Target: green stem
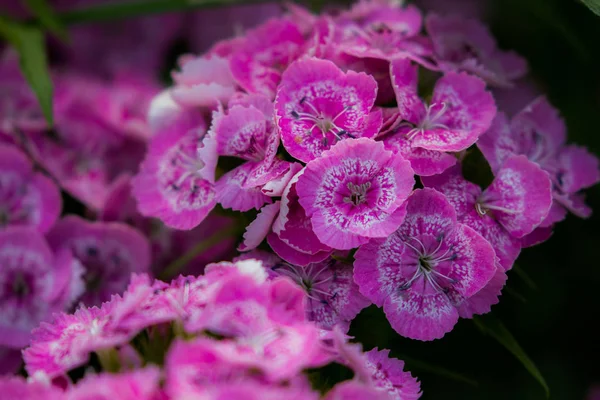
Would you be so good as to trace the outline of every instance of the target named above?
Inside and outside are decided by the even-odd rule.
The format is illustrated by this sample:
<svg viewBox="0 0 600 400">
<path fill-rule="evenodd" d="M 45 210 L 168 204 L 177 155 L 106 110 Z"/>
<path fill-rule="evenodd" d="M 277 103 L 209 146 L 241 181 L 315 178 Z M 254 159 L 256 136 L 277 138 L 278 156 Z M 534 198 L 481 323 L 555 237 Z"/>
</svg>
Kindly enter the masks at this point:
<svg viewBox="0 0 600 400">
<path fill-rule="evenodd" d="M 120 362 L 120 358 L 118 352 L 115 348 L 110 348 L 106 349 L 97 350 L 96 353 L 103 371 L 108 372 L 114 373 L 119 372 L 121 367 Z"/>
<path fill-rule="evenodd" d="M 211 236 L 205 240 L 199 243 L 168 265 L 159 275 L 159 279 L 166 280 L 172 279 L 174 277 L 191 261 L 203 252 L 218 244 L 223 240 L 239 234 L 239 227 L 234 226 L 230 226 L 216 232 Z"/>
<path fill-rule="evenodd" d="M 116 1 L 96 5 L 80 9 L 76 9 L 56 14 L 63 24 L 69 25 L 92 22 L 110 21 L 135 17 L 144 15 L 165 13 L 181 11 L 198 8 L 203 8 L 233 5 L 243 5 L 268 1 L 269 0 L 135 0 L 131 1 Z"/>
</svg>

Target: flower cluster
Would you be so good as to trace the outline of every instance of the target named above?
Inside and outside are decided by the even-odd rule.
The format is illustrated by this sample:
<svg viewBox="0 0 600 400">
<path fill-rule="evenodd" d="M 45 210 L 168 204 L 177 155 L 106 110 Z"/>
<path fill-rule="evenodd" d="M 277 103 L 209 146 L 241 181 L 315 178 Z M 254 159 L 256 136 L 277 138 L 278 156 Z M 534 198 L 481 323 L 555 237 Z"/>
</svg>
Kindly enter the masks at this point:
<svg viewBox="0 0 600 400">
<path fill-rule="evenodd" d="M 10 398 L 20 395 L 29 398 L 72 399 L 96 398 L 107 399 L 260 399 L 345 400 L 371 398 L 384 400 L 399 399 L 417 399 L 420 395 L 420 383 L 403 369 L 403 361 L 388 357 L 388 351 L 372 350 L 364 354 L 358 345 L 349 343 L 339 329 L 326 333 L 305 318 L 304 292 L 291 281 L 264 267 L 260 260 L 247 259 L 233 263 L 225 262 L 207 265 L 205 274 L 198 277 L 181 276 L 168 284 L 162 281 L 152 281 L 145 275 L 136 275 L 123 296 L 116 296 L 99 307 L 81 307 L 73 314 L 58 314 L 52 323 L 45 323 L 35 330 L 31 345 L 24 351 L 25 367 L 30 376 L 29 383 L 17 378 L 0 379 L 1 392 Z M 352 371 L 355 376 L 335 382 L 323 383 L 321 368 L 331 364 Z M 73 378 L 82 367 L 88 370 L 102 366 L 105 372 L 97 374 L 86 372 L 82 378 Z"/>
<path fill-rule="evenodd" d="M 52 63 L 54 126 L 47 125 L 9 50 L 0 60 L 0 374 L 18 371 L 22 347 L 28 381 L 18 378 L 0 379 L 0 390 L 11 398 L 83 399 L 95 395 L 108 399 L 385 399 L 417 399 L 421 386 L 386 350 L 364 352 L 346 336 L 355 317 L 370 304 L 382 308 L 394 331 L 416 340 L 437 340 L 453 329 L 458 319 L 486 313 L 498 302 L 509 272 L 522 249 L 544 242 L 568 212 L 586 219 L 591 213 L 582 191 L 600 181 L 599 159 L 580 146 L 567 143 L 565 123 L 544 95 L 537 93 L 519 113 L 502 107 L 498 97 L 522 96 L 517 83 L 527 79 L 527 62 L 514 52 L 501 50 L 484 24 L 456 15 L 423 14 L 419 8 L 389 0 L 359 0 L 354 6 L 317 15 L 290 3 L 285 15 L 266 4 L 263 11 L 274 17 L 234 38 L 218 41 L 201 55 L 181 54 L 171 75 L 172 85 L 162 91 L 156 74 L 177 37 L 188 35 L 193 50 L 206 50 L 201 23 L 188 30 L 178 16 L 160 16 L 117 26 L 108 36 L 105 27 L 80 27 L 70 47 L 51 42 L 58 61 Z M 337 382 L 323 381 L 323 367 L 333 365 L 348 377 Z M 59 0 L 57 7 L 67 7 L 84 0 Z M 103 61 L 84 49 L 101 48 Z M 245 18 L 249 25 L 259 17 L 250 12 Z"/>
<path fill-rule="evenodd" d="M 262 258 L 281 267 L 276 270 L 293 278 L 307 293 L 309 318 L 326 330 L 336 325 L 345 330 L 359 310 L 372 303 L 383 308 L 393 328 L 403 336 L 423 340 L 438 339 L 453 328 L 458 319 L 488 312 L 497 301 L 511 268 L 521 249 L 544 241 L 552 234 L 552 225 L 564 218 L 567 210 L 581 217 L 590 216 L 580 191 L 600 181 L 598 159 L 579 146 L 565 144 L 565 127 L 556 110 L 540 95 L 509 121 L 494 101 L 495 90 L 509 91 L 527 72 L 526 62 L 515 53 L 500 50 L 487 29 L 479 22 L 457 16 L 425 15 L 414 6 L 401 6 L 384 0 L 359 1 L 353 8 L 315 16 L 294 5 L 285 16 L 273 19 L 239 37 L 219 42 L 203 55 L 180 57 L 179 68 L 173 72 L 174 85 L 154 100 L 149 115 L 154 134 L 132 190 L 141 214 L 158 218 L 172 228 L 185 230 L 197 226 L 217 206 L 239 212 L 258 211 L 237 250 L 249 252 L 267 242 Z M 492 182 L 470 182 L 463 176 L 465 161 L 476 151 L 483 153 L 495 176 Z"/>
</svg>

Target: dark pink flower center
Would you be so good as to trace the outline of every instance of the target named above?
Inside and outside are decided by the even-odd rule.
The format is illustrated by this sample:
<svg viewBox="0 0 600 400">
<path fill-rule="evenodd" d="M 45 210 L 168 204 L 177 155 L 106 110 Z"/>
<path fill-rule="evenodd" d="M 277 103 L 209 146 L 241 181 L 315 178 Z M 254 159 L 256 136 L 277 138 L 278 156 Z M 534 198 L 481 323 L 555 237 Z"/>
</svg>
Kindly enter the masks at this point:
<svg viewBox="0 0 600 400">
<path fill-rule="evenodd" d="M 436 240 L 438 245 L 434 246 L 426 246 L 418 237 L 411 237 L 404 240 L 404 244 L 411 249 L 414 253 L 416 261 L 415 266 L 415 271 L 411 278 L 402 285 L 399 289 L 403 291 L 411 287 L 414 282 L 422 278 L 432 287 L 439 292 L 447 292 L 456 281 L 440 271 L 444 269 L 448 262 L 451 262 L 457 258 L 457 254 L 453 251 L 453 246 L 444 243 L 444 236 L 440 235 Z"/>
<path fill-rule="evenodd" d="M 292 117 L 297 121 L 302 121 L 306 123 L 308 127 L 306 133 L 307 135 L 311 135 L 316 128 L 323 136 L 323 145 L 327 147 L 329 144 L 328 133 L 332 134 L 336 140 L 341 140 L 345 137 L 355 137 L 345 129 L 339 126 L 337 122 L 339 118 L 343 116 L 352 106 L 349 105 L 344 107 L 337 115 L 333 116 L 321 111 L 304 97 L 299 101 L 299 110 L 295 110 L 291 112 Z"/>
</svg>

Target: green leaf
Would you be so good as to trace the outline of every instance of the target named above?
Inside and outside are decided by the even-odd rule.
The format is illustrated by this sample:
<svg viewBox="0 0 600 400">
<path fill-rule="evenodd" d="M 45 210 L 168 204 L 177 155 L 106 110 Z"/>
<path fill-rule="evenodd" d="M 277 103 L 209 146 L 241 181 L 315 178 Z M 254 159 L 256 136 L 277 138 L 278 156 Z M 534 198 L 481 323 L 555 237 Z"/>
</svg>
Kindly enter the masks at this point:
<svg viewBox="0 0 600 400">
<path fill-rule="evenodd" d="M 544 389 L 547 398 L 550 393 L 547 383 L 538 369 L 531 359 L 527 355 L 514 337 L 501 321 L 499 321 L 493 314 L 489 313 L 484 316 L 476 316 L 473 320 L 481 332 L 492 337 L 513 354 L 539 383 Z"/>
<path fill-rule="evenodd" d="M 36 95 L 39 103 L 46 119 L 51 126 L 53 123 L 52 101 L 53 93 L 53 87 L 50 75 L 47 61 L 44 36 L 42 31 L 37 28 L 14 22 L 0 16 L 0 35 L 4 37 L 15 49 L 19 56 L 21 70 L 25 78 Z"/>
<path fill-rule="evenodd" d="M 24 0 L 28 8 L 37 19 L 42 26 L 49 31 L 62 39 L 66 39 L 67 33 L 62 23 L 46 0 Z"/>
<path fill-rule="evenodd" d="M 419 371 L 427 372 L 441 376 L 445 378 L 461 382 L 468 384 L 472 386 L 478 386 L 478 382 L 471 378 L 464 375 L 442 367 L 408 357 L 404 355 L 398 355 L 397 358 L 401 359 L 408 365 L 408 369 L 412 371 Z"/>
<path fill-rule="evenodd" d="M 597 15 L 600 16 L 600 0 L 581 0 L 589 9 Z"/>
</svg>

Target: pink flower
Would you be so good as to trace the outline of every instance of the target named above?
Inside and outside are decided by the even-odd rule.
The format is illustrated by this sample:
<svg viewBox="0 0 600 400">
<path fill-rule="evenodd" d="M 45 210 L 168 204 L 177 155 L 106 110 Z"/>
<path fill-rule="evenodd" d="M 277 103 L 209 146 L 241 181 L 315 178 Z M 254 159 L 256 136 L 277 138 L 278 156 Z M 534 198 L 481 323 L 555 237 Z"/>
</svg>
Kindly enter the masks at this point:
<svg viewBox="0 0 600 400">
<path fill-rule="evenodd" d="M 32 332 L 31 346 L 22 351 L 25 363 L 25 367 L 29 375 L 43 374 L 51 378 L 60 376 L 75 368 L 87 364 L 91 352 L 126 343 L 131 338 L 127 335 L 109 331 L 106 326 L 110 319 L 110 309 L 108 305 L 101 308 L 80 308 L 73 314 L 56 314 L 52 323 L 43 323 Z"/>
<path fill-rule="evenodd" d="M 385 237 L 394 232 L 402 222 L 407 210 L 402 206 L 410 193 L 414 184 L 413 172 L 407 161 L 384 149 L 383 144 L 364 138 L 342 141 L 324 153 L 322 157 L 309 163 L 296 185 L 300 203 L 310 218 L 315 233 L 321 242 L 333 248 L 342 249 L 351 249 L 367 242 L 370 238 Z"/>
<path fill-rule="evenodd" d="M 0 144 L 0 226 L 27 226 L 35 228 L 45 234 L 54 224 L 60 215 L 62 204 L 60 193 L 54 182 L 41 173 L 35 173 L 31 161 L 15 147 Z"/>
<path fill-rule="evenodd" d="M 137 211 L 135 199 L 131 195 L 131 176 L 124 175 L 112 185 L 100 215 L 101 220 L 109 222 L 126 222 L 136 228 L 146 236 L 151 246 L 152 260 L 151 272 L 155 275 L 160 274 L 170 263 L 184 254 L 200 242 L 205 240 L 217 231 L 232 225 L 235 221 L 231 217 L 213 214 L 209 214 L 199 226 L 188 231 L 180 231 L 167 227 L 160 221 L 156 219 L 143 217 Z M 220 260 L 227 257 L 235 247 L 236 238 L 232 237 L 224 239 L 200 254 L 192 260 L 179 272 L 185 274 L 198 274 L 202 272 L 206 264 Z"/>
<path fill-rule="evenodd" d="M 372 381 L 374 385 L 380 389 L 389 393 L 390 399 L 397 400 L 415 400 L 421 397 L 420 384 L 417 379 L 412 376 L 410 372 L 404 371 L 404 361 L 389 357 L 389 350 L 383 350 L 373 349 L 365 354 L 367 359 L 366 368 L 372 375 Z"/>
<path fill-rule="evenodd" d="M 147 239 L 137 230 L 121 223 L 88 222 L 76 216 L 67 216 L 56 224 L 48 236 L 48 241 L 57 252 L 68 248 L 85 269 L 84 278 L 86 286 L 86 293 L 79 299 L 87 305 L 98 305 L 110 299 L 111 295 L 123 292 L 126 288 L 132 273 L 141 273 L 149 270 L 151 259 L 150 249 Z"/>
<path fill-rule="evenodd" d="M 338 141 L 348 138 L 373 137 L 381 127 L 382 118 L 379 110 L 372 110 L 377 94 L 377 84 L 371 76 L 351 71 L 345 73 L 330 61 L 311 58 L 305 58 L 295 62 L 284 72 L 275 102 L 276 116 L 284 147 L 292 156 L 301 161 L 308 162 L 320 156 L 323 151 L 328 149 Z"/>
<path fill-rule="evenodd" d="M 281 160 L 276 155 L 280 140 L 273 123 L 273 113 L 271 103 L 264 96 L 254 95 L 245 98 L 241 97 L 235 98 L 226 115 L 222 112 L 214 112 L 211 133 L 216 138 L 218 155 L 233 156 L 245 159 L 247 162 L 225 174 L 217 183 L 216 188 L 218 202 L 225 208 L 231 208 L 237 211 L 247 211 L 252 208 L 258 209 L 265 203 L 271 203 L 270 196 L 280 195 L 283 188 L 291 177 L 291 170 L 298 170 L 299 165 Z M 271 187 L 265 188 L 268 183 L 272 183 Z"/>
<path fill-rule="evenodd" d="M 456 15 L 442 17 L 436 14 L 429 14 L 426 19 L 425 24 L 428 33 L 433 43 L 435 53 L 435 57 L 439 67 L 443 71 L 465 71 L 479 76 L 491 85 L 503 87 L 512 86 L 512 81 L 525 75 L 527 71 L 527 62 L 515 52 L 499 50 L 495 41 L 487 28 L 477 20 L 464 18 Z"/>
<path fill-rule="evenodd" d="M 422 28 L 422 16 L 420 10 L 414 6 L 402 7 L 390 2 L 382 2 L 372 1 L 359 3 L 347 12 L 341 14 L 336 20 L 336 26 L 339 51 L 357 57 L 379 59 L 389 61 L 400 58 L 408 58 L 427 66 L 431 65 L 428 59 L 432 52 L 432 46 L 425 38 L 418 35 Z"/>
<path fill-rule="evenodd" d="M 0 264 L 2 268 L 0 274 L 0 345 L 15 348 L 21 348 L 29 343 L 30 333 L 40 322 L 50 319 L 52 313 L 62 311 L 81 291 L 79 270 L 69 251 L 59 251 L 54 255 L 45 240 L 35 229 L 27 227 L 11 227 L 0 231 Z"/>
<path fill-rule="evenodd" d="M 175 85 L 172 91 L 172 95 L 173 99 L 184 106 L 193 107 L 209 107 L 214 106 L 222 102 L 227 102 L 236 90 L 234 81 L 227 60 L 217 56 L 205 56 L 196 58 L 188 57 L 182 57 L 180 64 L 181 70 L 173 72 L 172 75 Z"/>
<path fill-rule="evenodd" d="M 145 137 L 147 130 L 142 120 L 145 114 L 143 104 L 149 103 L 153 91 L 144 92 L 147 97 L 129 93 L 130 86 L 135 86 L 134 82 L 125 81 L 124 86 L 116 82 L 111 86 L 88 76 L 66 73 L 57 76 L 54 100 L 54 111 L 55 125 L 54 130 L 45 132 L 25 132 L 25 144 L 32 158 L 51 174 L 64 190 L 94 210 L 100 210 L 112 182 L 122 173 L 131 173 L 137 169 L 145 151 Z"/>
<path fill-rule="evenodd" d="M 493 97 L 485 89 L 485 83 L 478 78 L 464 74 L 448 73 L 436 82 L 430 105 L 426 105 L 417 95 L 417 69 L 407 60 L 402 59 L 391 62 L 391 75 L 399 111 L 398 122 L 395 128 L 382 138 L 387 148 L 402 155 L 409 160 L 418 175 L 432 175 L 440 173 L 456 163 L 455 157 L 446 153 L 462 151 L 472 145 L 490 126 L 496 112 Z"/>
<path fill-rule="evenodd" d="M 599 159 L 584 148 L 574 145 L 566 145 L 566 128 L 556 109 L 552 107 L 543 96 L 534 101 L 509 121 L 504 114 L 498 114 L 491 128 L 477 144 L 495 172 L 510 157 L 516 154 L 523 155 L 546 171 L 552 180 L 554 204 L 546 220 L 541 224 L 541 228 L 548 228 L 566 216 L 565 208 L 581 218 L 588 218 L 592 211 L 584 204 L 581 190 L 592 186 L 600 181 Z"/>
<path fill-rule="evenodd" d="M 353 380 L 349 380 L 340 383 L 334 386 L 334 388 L 328 392 L 324 399 L 325 400 L 361 400 L 365 399 L 376 400 L 391 400 L 392 398 L 386 393 L 368 384 Z"/>
<path fill-rule="evenodd" d="M 16 376 L 9 376 L 0 378 L 0 392 L 5 399 L 49 400 L 63 400 L 64 396 L 60 390 L 53 386 L 38 382 L 29 383 L 24 378 Z"/>
<path fill-rule="evenodd" d="M 494 217 L 496 213 L 479 213 L 477 209 L 477 203 L 483 192 L 481 188 L 463 178 L 460 167 L 456 166 L 446 171 L 442 174 L 430 177 L 424 177 L 422 181 L 425 187 L 430 187 L 444 194 L 448 200 L 455 208 L 459 222 L 466 224 L 482 235 L 492 246 L 504 271 L 511 269 L 521 250 L 520 240 L 509 233 Z"/>
<path fill-rule="evenodd" d="M 324 261 L 333 250 L 332 248 L 320 242 L 318 238 L 313 231 L 311 222 L 304 209 L 300 204 L 296 188 L 296 184 L 303 171 L 300 171 L 290 180 L 283 193 L 279 213 L 275 219 L 272 228 L 273 232 L 267 237 L 267 241 L 275 253 L 285 260 L 295 265 L 307 265 L 314 262 Z"/>
<path fill-rule="evenodd" d="M 496 271 L 495 254 L 491 245 L 473 229 L 457 222 L 456 212 L 444 195 L 431 189 L 417 190 L 409 199 L 406 219 L 399 229 L 387 238 L 374 240 L 360 247 L 355 256 L 355 279 L 362 293 L 377 305 L 382 306 L 393 328 L 402 335 L 413 339 L 428 340 L 439 338 L 452 329 L 459 317 L 458 308 L 464 300 L 474 295 L 487 285 Z"/>
<path fill-rule="evenodd" d="M 230 59 L 231 71 L 236 82 L 247 92 L 262 94 L 272 99 L 275 95 L 277 87 L 281 79 L 281 75 L 288 65 L 300 55 L 304 44 L 304 38 L 296 25 L 287 19 L 278 19 L 274 18 L 254 29 L 248 31 L 233 50 Z"/>
<path fill-rule="evenodd" d="M 152 138 L 146 157 L 140 166 L 140 172 L 132 179 L 132 192 L 138 204 L 138 211 L 145 216 L 158 218 L 168 226 L 178 229 L 189 230 L 200 224 L 216 204 L 214 185 L 217 158 L 215 139 L 204 134 L 202 125 L 195 125 L 189 120 L 187 123 L 172 125 Z"/>
<path fill-rule="evenodd" d="M 96 375 L 89 375 L 80 381 L 75 386 L 68 389 L 64 398 L 66 400 L 87 400 L 91 399 L 98 400 L 156 400 L 159 389 L 159 384 L 160 372 L 158 367 L 149 366 L 143 369 L 130 372 L 122 372 L 118 374 L 111 374 L 107 373 Z"/>
<path fill-rule="evenodd" d="M 337 325 L 342 332 L 347 332 L 350 326 L 350 322 L 355 318 L 362 309 L 371 303 L 359 293 L 358 288 L 353 279 L 353 271 L 351 265 L 330 258 L 325 261 L 318 263 L 310 264 L 306 267 L 297 266 L 282 262 L 275 264 L 271 269 L 276 275 L 289 277 L 306 292 L 306 316 L 309 321 L 314 321 L 320 328 L 331 330 Z"/>
</svg>

